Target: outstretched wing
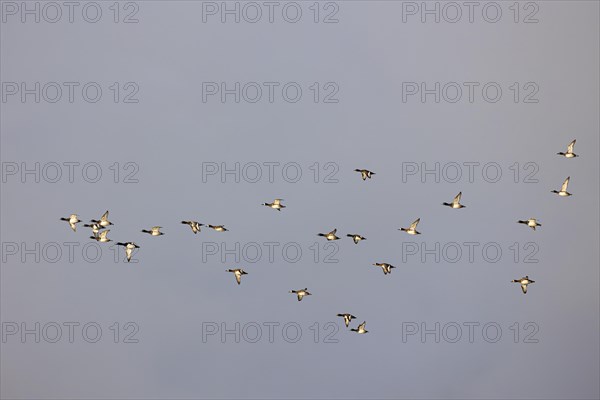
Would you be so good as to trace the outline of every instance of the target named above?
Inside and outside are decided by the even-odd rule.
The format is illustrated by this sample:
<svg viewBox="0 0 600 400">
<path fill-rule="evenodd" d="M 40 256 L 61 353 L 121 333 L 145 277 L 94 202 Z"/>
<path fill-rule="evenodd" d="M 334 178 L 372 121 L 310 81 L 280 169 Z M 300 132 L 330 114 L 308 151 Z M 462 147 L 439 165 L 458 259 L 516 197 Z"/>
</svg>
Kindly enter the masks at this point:
<svg viewBox="0 0 600 400">
<path fill-rule="evenodd" d="M 568 177 L 564 182 L 562 185 L 561 190 L 562 191 L 567 191 L 567 188 L 569 183 L 570 177 Z"/>
<path fill-rule="evenodd" d="M 460 203 L 461 195 L 462 197 L 462 192 L 459 192 L 456 196 L 453 201 L 453 205 L 454 204 L 458 205 Z"/>
<path fill-rule="evenodd" d="M 108 210 L 101 216 L 101 220 L 105 220 L 104 221 L 108 220 L 109 211 Z"/>
<path fill-rule="evenodd" d="M 567 153 L 573 153 L 575 142 L 576 144 L 576 140 L 574 140 L 568 145 L 567 149 Z"/>
<path fill-rule="evenodd" d="M 521 284 L 521 287 L 524 294 L 528 293 L 527 292 L 527 285 L 525 284 Z"/>
<path fill-rule="evenodd" d="M 416 228 L 420 221 L 420 218 L 419 218 L 416 220 L 411 224 L 409 229 L 413 230 L 416 229 Z"/>
</svg>

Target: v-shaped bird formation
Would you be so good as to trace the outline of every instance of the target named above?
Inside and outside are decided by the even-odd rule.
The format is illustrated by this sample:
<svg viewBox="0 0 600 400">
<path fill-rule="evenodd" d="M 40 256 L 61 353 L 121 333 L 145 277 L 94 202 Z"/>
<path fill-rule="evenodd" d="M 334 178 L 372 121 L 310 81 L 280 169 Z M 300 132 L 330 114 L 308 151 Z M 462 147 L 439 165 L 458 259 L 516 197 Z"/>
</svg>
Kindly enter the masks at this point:
<svg viewBox="0 0 600 400">
<path fill-rule="evenodd" d="M 102 243 L 112 242 L 108 237 L 109 226 L 114 225 L 109 219 L 108 209 L 98 220 L 93 219 L 83 227 L 91 228 L 92 234 L 90 238 Z M 207 227 L 217 232 L 228 232 L 224 225 L 203 224 L 193 220 L 182 220 L 181 224 L 188 225 L 194 234 L 201 232 L 201 226 Z M 116 244 L 125 248 L 126 260 L 130 262 L 134 251 L 141 248 L 134 241 L 116 242 Z M 526 275 L 520 279 L 512 279 L 511 283 L 519 283 L 523 293 L 527 294 L 528 286 L 536 282 Z M 442 205 L 455 209 L 461 209 L 467 207 L 460 203 L 463 192 L 459 192 L 450 203 L 443 201 Z M 60 218 L 61 221 L 66 221 L 71 229 L 76 232 L 77 224 L 82 222 L 77 214 L 70 214 L 70 216 Z M 570 175 L 564 181 L 560 189 L 550 191 L 561 197 L 568 197 L 573 195 L 567 191 L 570 180 Z M 419 235 L 422 233 L 416 230 L 420 221 L 419 217 L 407 227 L 397 229 L 410 235 Z M 525 220 L 518 220 L 517 223 L 526 225 L 534 231 L 542 225 L 538 219 L 532 217 Z M 298 303 L 306 297 L 313 295 L 306 288 L 290 290 L 289 293 L 296 295 Z M 282 204 L 283 199 L 276 198 L 271 203 L 267 202 L 260 204 L 281 212 L 286 206 Z M 165 235 L 161 226 L 154 226 L 149 229 L 143 229 L 140 231 L 154 237 Z M 234 274 L 237 284 L 241 284 L 242 276 L 249 274 L 241 268 L 232 268 L 225 271 Z M 574 151 L 575 139 L 567 147 L 566 152 L 560 152 L 556 154 L 567 158 L 579 157 Z M 324 238 L 328 241 L 333 241 L 341 239 L 337 235 L 337 228 L 327 233 L 318 233 L 317 235 Z M 384 275 L 391 274 L 392 270 L 396 267 L 388 263 L 375 263 L 372 265 L 381 268 Z M 352 320 L 358 318 L 350 313 L 338 313 L 337 317 L 343 317 L 345 326 L 349 327 Z M 375 173 L 366 169 L 356 169 L 353 171 L 361 173 L 361 180 L 372 179 Z M 356 233 L 345 234 L 356 244 L 367 238 Z M 349 330 L 361 334 L 366 334 L 366 320 L 356 327 Z"/>
</svg>

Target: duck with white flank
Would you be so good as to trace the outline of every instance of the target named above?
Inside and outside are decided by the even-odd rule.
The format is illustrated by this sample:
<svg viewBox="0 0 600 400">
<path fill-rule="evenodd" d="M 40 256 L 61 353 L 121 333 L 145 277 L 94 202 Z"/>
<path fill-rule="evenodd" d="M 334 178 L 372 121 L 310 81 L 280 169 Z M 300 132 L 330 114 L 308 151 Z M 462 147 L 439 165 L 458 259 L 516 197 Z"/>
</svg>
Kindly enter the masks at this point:
<svg viewBox="0 0 600 400">
<path fill-rule="evenodd" d="M 417 235 L 421 233 L 417 231 L 416 228 L 420 221 L 420 218 L 419 218 L 413 222 L 410 226 L 409 228 L 400 228 L 399 230 L 406 232 L 408 234 L 413 235 Z"/>
<path fill-rule="evenodd" d="M 452 202 L 453 203 L 445 203 L 447 202 L 442 203 L 443 205 L 448 206 L 454 209 L 458 209 L 467 207 L 459 203 L 462 195 L 462 192 L 459 192 L 455 197 Z"/>
<path fill-rule="evenodd" d="M 390 264 L 386 263 L 375 263 L 372 265 L 382 268 L 384 275 L 391 274 L 392 270 L 392 268 L 396 268 L 396 267 Z"/>
<path fill-rule="evenodd" d="M 567 191 L 568 186 L 570 178 L 571 177 L 567 177 L 565 181 L 563 183 L 560 191 L 554 190 L 550 191 L 553 193 L 557 194 L 562 197 L 571 196 L 572 194 Z"/>
<path fill-rule="evenodd" d="M 224 225 L 214 225 L 214 226 L 209 224 L 208 227 L 218 232 L 221 232 L 228 231 L 228 229 L 226 229 Z"/>
<path fill-rule="evenodd" d="M 535 231 L 537 226 L 542 226 L 539 222 L 539 221 L 534 218 L 531 218 L 527 220 L 518 220 L 517 222 L 521 224 L 525 224 L 531 228 Z"/>
<path fill-rule="evenodd" d="M 563 156 L 567 158 L 571 158 L 578 157 L 578 155 L 573 152 L 574 146 L 576 142 L 576 140 L 573 140 L 568 146 L 566 152 L 560 152 L 556 154 L 559 155 Z"/>
<path fill-rule="evenodd" d="M 347 313 L 342 313 L 344 314 L 337 314 L 338 317 L 343 317 L 346 327 L 348 327 L 352 319 L 356 319 L 356 317 L 351 314 Z"/>
<path fill-rule="evenodd" d="M 125 248 L 126 257 L 128 262 L 130 262 L 134 249 L 139 248 L 140 248 L 138 245 L 133 242 L 124 242 L 126 243 L 120 242 L 115 243 L 120 246 L 124 246 Z"/>
<path fill-rule="evenodd" d="M 85 227 L 91 228 L 93 235 L 96 236 L 98 235 L 99 231 L 103 229 L 104 228 L 100 225 L 95 223 L 91 224 L 86 224 L 82 225 Z"/>
<path fill-rule="evenodd" d="M 108 210 L 101 216 L 100 220 L 91 220 L 90 222 L 98 224 L 103 227 L 108 227 L 109 225 L 113 225 L 113 223 L 108 220 L 109 211 Z"/>
<path fill-rule="evenodd" d="M 236 280 L 238 285 L 241 284 L 241 276 L 244 275 L 249 274 L 242 269 L 238 268 L 239 269 L 229 269 L 225 271 L 228 272 L 234 273 Z"/>
<path fill-rule="evenodd" d="M 308 292 L 307 288 L 303 288 L 305 289 L 296 290 L 292 290 L 288 293 L 292 293 L 297 295 L 298 302 L 302 300 L 304 296 L 308 296 L 312 294 Z"/>
<path fill-rule="evenodd" d="M 110 232 L 110 230 L 107 230 L 99 232 L 99 234 L 94 236 L 90 236 L 90 238 L 102 243 L 110 242 L 111 241 L 107 236 L 108 232 Z"/>
<path fill-rule="evenodd" d="M 362 321 L 364 322 L 360 324 L 357 329 L 349 329 L 352 331 L 356 332 L 360 334 L 365 334 L 369 332 L 365 329 L 366 323 L 366 321 Z"/>
<path fill-rule="evenodd" d="M 141 230 L 141 232 L 150 234 L 152 236 L 157 236 L 164 235 L 164 233 L 162 232 L 160 232 L 161 226 L 155 226 L 148 230 Z"/>
<path fill-rule="evenodd" d="M 371 176 L 376 174 L 375 173 L 366 169 L 356 169 L 353 171 L 361 173 L 361 176 L 363 181 L 367 179 L 367 178 L 370 179 L 373 177 Z"/>
<path fill-rule="evenodd" d="M 345 236 L 350 237 L 351 237 L 355 244 L 357 244 L 362 240 L 366 240 L 366 238 L 361 236 L 362 235 L 356 234 L 348 234 Z"/>
<path fill-rule="evenodd" d="M 60 218 L 60 220 L 68 222 L 70 226 L 73 231 L 76 231 L 76 224 L 82 221 L 78 218 L 77 214 L 72 214 L 67 218 Z"/>
<path fill-rule="evenodd" d="M 511 282 L 514 283 L 519 283 L 523 292 L 523 294 L 526 294 L 527 292 L 527 286 L 530 284 L 532 284 L 536 282 L 532 280 L 527 276 L 526 276 L 519 279 L 512 280 Z"/>
<path fill-rule="evenodd" d="M 330 232 L 326 234 L 320 233 L 318 233 L 318 236 L 324 237 L 329 241 L 336 240 L 340 239 L 340 238 L 336 236 L 337 229 L 335 229 Z"/>
<path fill-rule="evenodd" d="M 185 224 L 189 225 L 194 234 L 196 234 L 201 231 L 201 226 L 204 226 L 204 224 L 202 224 L 196 221 L 181 221 L 182 224 Z"/>
<path fill-rule="evenodd" d="M 279 211 L 280 211 L 284 208 L 286 208 L 286 206 L 282 205 L 281 202 L 284 199 L 274 199 L 272 203 L 263 203 L 262 205 L 275 209 Z"/>
</svg>

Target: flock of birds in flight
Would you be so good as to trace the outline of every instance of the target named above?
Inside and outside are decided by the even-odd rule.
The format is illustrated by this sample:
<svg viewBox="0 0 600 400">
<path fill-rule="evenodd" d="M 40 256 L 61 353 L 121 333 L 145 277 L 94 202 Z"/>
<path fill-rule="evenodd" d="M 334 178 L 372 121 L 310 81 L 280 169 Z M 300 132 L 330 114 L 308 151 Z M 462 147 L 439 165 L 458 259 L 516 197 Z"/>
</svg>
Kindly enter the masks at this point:
<svg viewBox="0 0 600 400">
<path fill-rule="evenodd" d="M 89 237 L 101 243 L 111 242 L 107 235 L 110 229 L 105 229 L 114 224 L 108 220 L 109 211 L 106 211 L 99 220 L 91 220 L 89 224 L 82 225 L 91 229 L 93 235 Z M 181 224 L 189 225 L 193 233 L 196 234 L 201 231 L 201 227 L 205 226 L 218 232 L 229 231 L 222 225 L 206 225 L 192 220 L 187 221 L 181 221 Z M 135 249 L 141 248 L 135 242 L 117 242 L 116 244 L 125 248 L 126 258 L 129 263 Z M 523 294 L 527 293 L 528 285 L 535 283 L 528 275 L 521 278 L 512 280 L 511 282 L 520 284 Z M 418 218 L 406 228 L 397 229 L 411 235 L 417 235 L 422 234 L 416 230 L 421 218 Z M 562 197 L 567 197 L 573 195 L 567 191 L 570 177 L 567 177 L 559 190 L 550 191 Z M 450 203 L 444 202 L 443 205 L 456 209 L 467 207 L 460 203 L 462 192 L 459 192 Z M 76 224 L 82 222 L 76 213 L 60 220 L 68 222 L 72 230 L 76 232 Z M 573 152 L 576 139 L 567 146 L 567 151 L 556 153 L 566 158 L 579 157 Z M 526 225 L 535 231 L 537 227 L 542 226 L 536 218 L 530 218 L 526 220 L 520 220 L 516 222 Z M 234 274 L 237 284 L 241 284 L 241 276 L 248 274 L 242 268 L 226 269 L 226 271 Z M 272 203 L 263 203 L 262 205 L 280 211 L 287 207 L 280 202 L 284 199 L 274 199 Z M 311 294 L 307 288 L 292 290 L 288 293 L 296 294 L 298 302 Z M 162 226 L 154 226 L 147 230 L 142 228 L 141 232 L 156 236 L 165 235 L 160 230 Z M 336 234 L 338 229 L 334 229 L 330 232 L 317 234 L 322 237 L 329 241 L 340 240 Z M 390 274 L 395 266 L 387 263 L 376 263 L 372 265 L 382 268 L 384 275 Z M 371 178 L 375 173 L 366 169 L 354 169 L 360 173 L 363 181 Z M 349 313 L 339 313 L 337 317 L 342 317 L 347 328 L 355 316 Z M 366 320 L 356 327 L 349 330 L 362 334 L 369 333 L 365 328 Z M 347 234 L 346 236 L 351 238 L 356 245 L 366 238 L 358 234 Z"/>
</svg>

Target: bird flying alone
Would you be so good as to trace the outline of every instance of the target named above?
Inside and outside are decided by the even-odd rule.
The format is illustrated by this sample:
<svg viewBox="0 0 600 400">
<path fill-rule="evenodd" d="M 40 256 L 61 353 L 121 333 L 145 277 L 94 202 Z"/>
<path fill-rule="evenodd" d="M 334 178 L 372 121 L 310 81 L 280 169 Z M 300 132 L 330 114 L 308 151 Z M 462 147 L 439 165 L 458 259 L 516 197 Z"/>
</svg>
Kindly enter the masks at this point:
<svg viewBox="0 0 600 400">
<path fill-rule="evenodd" d="M 115 243 L 120 246 L 124 246 L 125 248 L 126 257 L 128 262 L 130 262 L 134 249 L 139 248 L 140 248 L 138 245 L 133 242 L 124 242 L 126 243 L 120 242 Z"/>
<path fill-rule="evenodd" d="M 185 224 L 189 225 L 194 234 L 196 234 L 201 231 L 201 226 L 204 226 L 204 224 L 202 224 L 196 221 L 181 221 L 182 224 Z"/>
<path fill-rule="evenodd" d="M 571 158 L 578 157 L 578 155 L 573 152 L 574 146 L 576 142 L 576 140 L 573 140 L 568 146 L 566 152 L 558 152 L 557 155 L 559 155 L 563 156 L 567 158 Z"/>
<path fill-rule="evenodd" d="M 82 221 L 78 218 L 77 214 L 71 214 L 69 217 L 65 218 L 60 218 L 60 220 L 68 222 L 70 226 L 73 231 L 76 231 L 76 224 Z"/>
<path fill-rule="evenodd" d="M 573 195 L 567 191 L 568 186 L 570 178 L 571 177 L 567 177 L 565 181 L 563 183 L 560 191 L 554 190 L 550 191 L 553 193 L 557 194 L 562 197 L 565 197 Z"/>
<path fill-rule="evenodd" d="M 419 218 L 413 222 L 410 226 L 409 228 L 400 228 L 399 230 L 406 232 L 408 234 L 413 235 L 417 235 L 421 233 L 417 231 L 416 228 L 420 221 L 420 218 Z"/>
<path fill-rule="evenodd" d="M 274 199 L 272 203 L 263 203 L 262 205 L 275 209 L 279 211 L 280 211 L 284 208 L 286 208 L 286 206 L 282 205 L 281 202 L 284 199 Z"/>
<path fill-rule="evenodd" d="M 525 224 L 531 228 L 535 231 L 537 226 L 542 226 L 539 222 L 539 221 L 534 218 L 531 218 L 527 220 L 518 220 L 517 222 L 521 224 Z"/>
<path fill-rule="evenodd" d="M 296 290 L 292 290 L 288 293 L 292 293 L 297 295 L 298 302 L 302 300 L 304 296 L 308 296 L 312 294 L 308 292 L 307 288 L 303 288 L 305 289 Z"/>
<path fill-rule="evenodd" d="M 229 230 L 225 228 L 224 225 L 216 225 L 214 226 L 209 224 L 208 227 L 218 232 L 222 232 L 227 231 Z"/>
<path fill-rule="evenodd" d="M 108 227 L 109 225 L 113 225 L 113 223 L 108 220 L 109 211 L 108 210 L 101 216 L 100 220 L 91 220 L 90 222 L 98 224 L 103 227 Z"/>
<path fill-rule="evenodd" d="M 526 294 L 527 292 L 527 286 L 530 284 L 532 284 L 536 282 L 532 280 L 527 276 L 526 276 L 519 279 L 515 279 L 510 282 L 514 283 L 518 283 L 522 286 L 521 287 L 523 294 Z"/>
<path fill-rule="evenodd" d="M 462 192 L 459 192 L 455 197 L 451 203 L 445 203 L 447 202 L 442 203 L 443 205 L 448 206 L 454 209 L 458 209 L 467 207 L 459 203 L 462 195 Z"/>
<path fill-rule="evenodd" d="M 363 181 L 367 179 L 367 178 L 370 179 L 373 177 L 371 176 L 376 174 L 375 173 L 366 169 L 356 169 L 353 171 L 361 173 L 361 176 Z"/>
<path fill-rule="evenodd" d="M 249 274 L 242 269 L 238 268 L 239 269 L 230 269 L 226 270 L 226 272 L 230 272 L 234 274 L 238 285 L 242 284 L 241 283 L 241 276 L 244 275 Z"/>
<path fill-rule="evenodd" d="M 99 234 L 92 236 L 90 236 L 90 238 L 102 243 L 108 242 L 112 241 L 107 237 L 108 232 L 110 232 L 110 230 L 105 230 L 100 232 L 99 233 Z"/>
<path fill-rule="evenodd" d="M 330 232 L 325 234 L 321 233 L 318 233 L 318 237 L 319 236 L 325 237 L 328 241 L 336 240 L 340 239 L 340 238 L 336 236 L 337 229 L 335 229 Z"/>
<path fill-rule="evenodd" d="M 391 274 L 392 270 L 392 268 L 396 268 L 396 267 L 390 264 L 386 263 L 375 263 L 372 265 L 382 268 L 384 275 Z"/>
<path fill-rule="evenodd" d="M 162 232 L 160 232 L 161 226 L 155 226 L 148 230 L 141 230 L 141 232 L 147 233 L 151 235 L 152 236 L 157 236 L 164 235 L 164 233 Z"/>
<path fill-rule="evenodd" d="M 369 332 L 365 329 L 366 323 L 366 321 L 362 321 L 364 322 L 362 323 L 355 329 L 353 328 L 349 330 L 356 332 L 360 334 L 365 334 Z"/>
<path fill-rule="evenodd" d="M 345 236 L 350 237 L 351 237 L 355 244 L 357 244 L 362 240 L 366 240 L 366 238 L 361 236 L 362 235 L 356 234 L 348 234 Z"/>
<path fill-rule="evenodd" d="M 343 317 L 346 327 L 349 327 L 349 325 L 352 319 L 356 319 L 356 317 L 351 314 L 347 313 L 342 313 L 344 314 L 337 314 L 338 317 Z"/>
</svg>

